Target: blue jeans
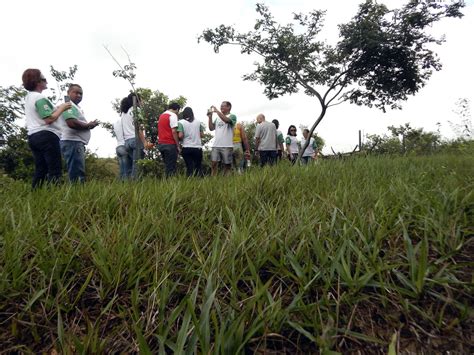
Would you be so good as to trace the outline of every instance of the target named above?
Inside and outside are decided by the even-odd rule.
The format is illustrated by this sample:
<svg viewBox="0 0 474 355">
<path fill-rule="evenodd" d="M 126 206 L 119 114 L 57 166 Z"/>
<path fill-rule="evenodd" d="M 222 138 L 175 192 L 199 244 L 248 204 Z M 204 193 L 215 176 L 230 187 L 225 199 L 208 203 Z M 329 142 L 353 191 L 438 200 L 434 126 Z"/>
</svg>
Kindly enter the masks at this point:
<svg viewBox="0 0 474 355">
<path fill-rule="evenodd" d="M 61 150 L 58 136 L 52 132 L 44 130 L 28 136 L 28 143 L 34 157 L 35 170 L 32 182 L 32 186 L 34 189 L 41 186 L 46 181 L 49 183 L 57 183 L 61 180 L 62 171 Z"/>
<path fill-rule="evenodd" d="M 124 145 L 121 145 L 116 147 L 116 152 L 119 164 L 120 172 L 120 178 L 121 180 L 125 180 L 131 177 L 132 175 L 132 164 L 133 160 L 129 158 L 129 153 Z"/>
<path fill-rule="evenodd" d="M 63 140 L 60 143 L 63 156 L 65 160 L 67 169 L 70 182 L 78 182 L 83 183 L 85 180 L 85 144 L 79 141 Z"/>
<path fill-rule="evenodd" d="M 144 157 L 143 145 L 141 141 L 139 140 L 137 145 L 135 138 L 130 138 L 126 140 L 125 141 L 125 147 L 128 153 L 129 158 L 132 163 L 131 177 L 136 178 L 137 176 L 138 171 L 137 166 L 137 160 L 143 159 Z M 138 148 L 138 157 L 136 160 L 135 156 L 135 152 Z"/>
</svg>

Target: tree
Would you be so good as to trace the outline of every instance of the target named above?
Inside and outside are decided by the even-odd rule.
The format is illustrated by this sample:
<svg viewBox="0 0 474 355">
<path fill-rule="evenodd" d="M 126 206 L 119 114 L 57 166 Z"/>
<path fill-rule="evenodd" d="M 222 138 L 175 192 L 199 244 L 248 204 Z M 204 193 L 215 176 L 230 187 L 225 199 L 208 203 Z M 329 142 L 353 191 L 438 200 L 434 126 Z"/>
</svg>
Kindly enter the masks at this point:
<svg viewBox="0 0 474 355">
<path fill-rule="evenodd" d="M 4 142 L 6 142 L 9 136 L 19 133 L 19 128 L 16 123 L 16 120 L 24 116 L 24 108 L 23 101 L 27 91 L 22 88 L 13 85 L 6 87 L 0 87 L 0 139 Z"/>
<path fill-rule="evenodd" d="M 469 140 L 473 138 L 474 129 L 472 123 L 471 116 L 470 101 L 466 98 L 460 98 L 455 102 L 456 107 L 453 111 L 460 117 L 461 121 L 460 123 L 457 123 L 449 121 L 450 124 L 458 139 L 463 140 Z"/>
<path fill-rule="evenodd" d="M 363 147 L 363 149 L 382 154 L 407 154 L 411 153 L 420 154 L 426 154 L 431 153 L 439 147 L 441 142 L 441 138 L 439 132 L 427 132 L 422 128 L 412 128 L 408 122 L 406 124 L 398 127 L 390 126 L 388 128 L 391 136 L 368 135 L 366 142 Z"/>
<path fill-rule="evenodd" d="M 432 49 L 432 44 L 440 44 L 445 40 L 431 36 L 426 30 L 444 17 L 462 18 L 461 8 L 465 6 L 463 1 L 444 2 L 429 0 L 409 0 L 403 8 L 391 10 L 373 0 L 368 0 L 360 5 L 357 13 L 350 22 L 339 26 L 340 40 L 336 45 L 330 45 L 317 39 L 322 27 L 325 12 L 318 10 L 306 14 L 294 14 L 295 24 L 279 25 L 273 18 L 268 8 L 262 4 L 256 4 L 256 10 L 260 16 L 251 32 L 240 33 L 230 26 L 221 25 L 214 29 L 206 29 L 199 38 L 213 45 L 216 54 L 223 45 L 231 44 L 239 46 L 242 54 L 255 54 L 264 60 L 257 63 L 253 73 L 244 76 L 244 80 L 258 81 L 264 85 L 264 94 L 270 99 L 298 92 L 301 87 L 306 94 L 316 98 L 322 109 L 310 130 L 310 136 L 324 117 L 328 108 L 346 101 L 359 105 L 374 106 L 384 111 L 388 108 L 400 110 L 402 102 L 422 88 L 434 71 L 441 69 L 441 63 Z M 306 146 L 301 148 L 299 155 L 305 150 Z"/>
</svg>

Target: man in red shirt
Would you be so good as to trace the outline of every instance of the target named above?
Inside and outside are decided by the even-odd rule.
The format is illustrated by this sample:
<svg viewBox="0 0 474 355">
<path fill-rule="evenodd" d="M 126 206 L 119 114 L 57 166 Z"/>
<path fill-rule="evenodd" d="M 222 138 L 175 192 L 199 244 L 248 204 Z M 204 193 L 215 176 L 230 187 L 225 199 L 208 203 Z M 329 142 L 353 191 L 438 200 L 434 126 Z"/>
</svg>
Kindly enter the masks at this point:
<svg viewBox="0 0 474 355">
<path fill-rule="evenodd" d="M 176 174 L 176 167 L 179 150 L 180 150 L 177 130 L 178 124 L 178 119 L 177 115 L 181 107 L 178 103 L 172 103 L 168 106 L 168 110 L 161 114 L 158 120 L 158 147 L 165 165 L 166 178 Z"/>
</svg>

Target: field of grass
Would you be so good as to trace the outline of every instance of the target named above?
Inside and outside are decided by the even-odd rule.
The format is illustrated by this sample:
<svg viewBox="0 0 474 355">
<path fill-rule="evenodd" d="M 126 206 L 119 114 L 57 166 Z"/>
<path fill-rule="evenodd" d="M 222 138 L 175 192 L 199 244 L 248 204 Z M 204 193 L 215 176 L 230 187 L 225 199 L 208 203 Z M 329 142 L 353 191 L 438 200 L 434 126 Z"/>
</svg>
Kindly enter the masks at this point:
<svg viewBox="0 0 474 355">
<path fill-rule="evenodd" d="M 0 351 L 83 353 L 119 352 L 164 353 L 275 353 L 386 352 L 409 351 L 429 354 L 446 351 L 474 354 L 474 272 L 474 155 L 452 155 L 407 158 L 358 158 L 340 161 L 323 161 L 312 167 L 291 167 L 285 164 L 272 169 L 255 168 L 241 176 L 196 179 L 176 178 L 165 181 L 149 179 L 134 183 L 111 183 L 91 182 L 81 186 L 63 186 L 31 192 L 29 185 L 16 182 L 0 182 Z"/>
</svg>

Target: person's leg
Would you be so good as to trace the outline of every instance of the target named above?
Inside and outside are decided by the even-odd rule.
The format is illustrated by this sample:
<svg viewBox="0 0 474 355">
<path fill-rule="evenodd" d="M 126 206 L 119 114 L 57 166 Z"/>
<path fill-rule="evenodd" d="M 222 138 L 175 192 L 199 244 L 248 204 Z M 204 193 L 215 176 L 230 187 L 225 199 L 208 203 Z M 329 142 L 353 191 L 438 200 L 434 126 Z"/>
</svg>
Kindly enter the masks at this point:
<svg viewBox="0 0 474 355">
<path fill-rule="evenodd" d="M 183 148 L 182 151 L 182 155 L 185 162 L 186 168 L 186 175 L 189 177 L 193 175 L 194 167 L 194 160 L 192 149 L 194 148 Z"/>
<path fill-rule="evenodd" d="M 116 147 L 116 152 L 119 165 L 119 176 L 121 180 L 125 180 L 128 176 L 127 174 L 128 164 L 128 153 L 126 147 L 123 145 L 121 145 Z"/>
<path fill-rule="evenodd" d="M 43 184 L 46 179 L 47 173 L 48 171 L 46 161 L 42 149 L 42 132 L 39 132 L 32 135 L 28 136 L 28 143 L 33 155 L 34 159 L 35 169 L 32 181 L 32 188 L 35 189 L 39 187 Z"/>
<path fill-rule="evenodd" d="M 269 151 L 259 151 L 260 159 L 260 166 L 263 167 L 268 164 L 269 160 Z"/>
<path fill-rule="evenodd" d="M 308 163 L 309 157 L 307 156 L 303 157 L 302 158 L 302 163 L 303 165 L 307 165 Z"/>
<path fill-rule="evenodd" d="M 228 175 L 231 171 L 232 167 L 233 155 L 233 148 L 229 147 L 225 147 L 227 148 L 221 148 L 222 162 L 223 160 L 224 166 L 224 175 Z"/>
<path fill-rule="evenodd" d="M 62 159 L 60 145 L 60 140 L 58 136 L 52 132 L 46 131 L 47 137 L 44 143 L 43 155 L 46 162 L 47 167 L 48 171 L 47 178 L 48 183 L 54 184 L 58 184 L 61 180 L 62 172 Z"/>
<path fill-rule="evenodd" d="M 219 148 L 212 148 L 211 153 L 211 176 L 216 176 L 217 174 L 217 168 L 219 161 L 220 163 L 221 158 L 219 150 Z"/>
<path fill-rule="evenodd" d="M 67 168 L 69 178 L 70 182 L 79 182 L 83 183 L 85 180 L 85 147 L 83 143 L 78 141 L 72 141 L 66 140 L 61 142 L 61 150 L 65 160 Z"/>
<path fill-rule="evenodd" d="M 162 154 L 163 159 L 165 166 L 165 172 L 167 178 L 176 174 L 176 172 L 177 152 L 176 145 L 168 144 L 164 144 L 160 145 L 160 151 Z"/>
<path fill-rule="evenodd" d="M 237 172 L 241 173 L 242 172 L 242 168 L 241 168 L 243 157 L 243 153 L 242 144 L 240 143 L 234 143 L 233 154 L 233 158 L 234 168 Z"/>
<path fill-rule="evenodd" d="M 271 166 L 275 165 L 277 161 L 277 151 L 269 151 L 269 159 L 268 161 Z"/>
<path fill-rule="evenodd" d="M 203 154 L 202 149 L 198 148 L 196 148 L 196 151 L 194 157 L 194 175 L 199 177 L 203 176 L 202 171 L 202 166 Z"/>
</svg>

